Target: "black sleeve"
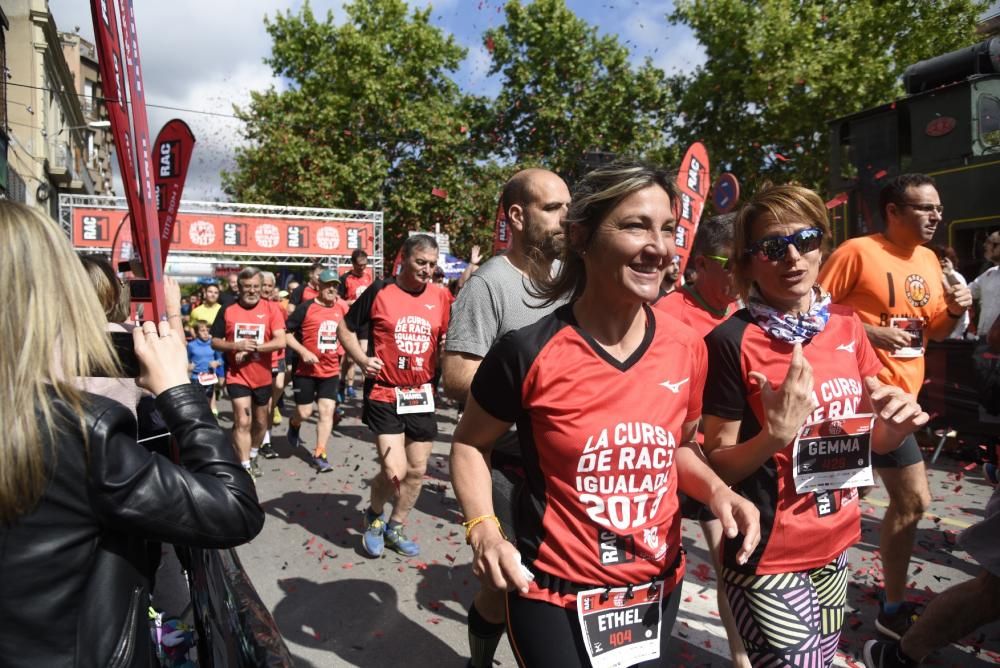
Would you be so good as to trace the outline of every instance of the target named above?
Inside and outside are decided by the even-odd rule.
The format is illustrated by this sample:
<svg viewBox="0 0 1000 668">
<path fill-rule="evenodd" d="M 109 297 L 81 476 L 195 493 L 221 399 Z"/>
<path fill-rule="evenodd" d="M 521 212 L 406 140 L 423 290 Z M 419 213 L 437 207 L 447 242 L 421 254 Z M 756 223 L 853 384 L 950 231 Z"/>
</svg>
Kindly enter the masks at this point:
<svg viewBox="0 0 1000 668">
<path fill-rule="evenodd" d="M 346 272 L 346 273 L 340 276 L 340 284 L 338 285 L 337 292 L 339 296 L 343 299 L 347 300 L 347 289 L 346 280 L 350 272 Z"/>
<path fill-rule="evenodd" d="M 746 386 L 744 381 L 741 360 L 741 350 L 743 335 L 748 323 L 736 314 L 708 334 L 705 339 L 708 353 L 708 373 L 703 398 L 703 413 L 730 420 L 742 420 L 746 403 Z"/>
<path fill-rule="evenodd" d="M 302 301 L 305 288 L 307 284 L 306 283 L 302 283 L 292 292 L 289 298 L 289 304 L 299 305 Z"/>
<path fill-rule="evenodd" d="M 522 395 L 524 379 L 530 364 L 527 355 L 522 354 L 522 347 L 518 343 L 517 331 L 512 331 L 505 335 L 488 351 L 473 378 L 470 390 L 475 400 L 488 413 L 499 420 L 514 423 L 523 412 Z"/>
<path fill-rule="evenodd" d="M 371 323 L 371 312 L 377 293 L 381 291 L 388 283 L 380 279 L 367 288 L 362 294 L 351 306 L 344 320 L 349 330 L 355 332 L 363 329 Z"/>
<path fill-rule="evenodd" d="M 229 306 L 224 306 L 219 311 L 211 327 L 210 333 L 213 338 L 223 339 L 223 341 L 226 337 L 225 313 L 228 307 Z"/>
<path fill-rule="evenodd" d="M 167 390 L 156 397 L 156 406 L 179 445 L 182 467 L 135 444 L 135 420 L 120 404 L 98 414 L 90 430 L 89 472 L 88 481 L 93 505 L 103 523 L 120 531 L 175 544 L 209 548 L 228 548 L 247 542 L 259 533 L 265 521 L 252 480 L 242 469 L 231 448 L 228 437 L 211 414 L 202 389 L 187 383 Z"/>
<path fill-rule="evenodd" d="M 291 333 L 297 333 L 301 327 L 306 317 L 309 307 L 313 302 L 315 300 L 310 300 L 302 304 L 299 304 L 294 311 L 288 318 L 286 322 L 286 332 Z"/>
</svg>

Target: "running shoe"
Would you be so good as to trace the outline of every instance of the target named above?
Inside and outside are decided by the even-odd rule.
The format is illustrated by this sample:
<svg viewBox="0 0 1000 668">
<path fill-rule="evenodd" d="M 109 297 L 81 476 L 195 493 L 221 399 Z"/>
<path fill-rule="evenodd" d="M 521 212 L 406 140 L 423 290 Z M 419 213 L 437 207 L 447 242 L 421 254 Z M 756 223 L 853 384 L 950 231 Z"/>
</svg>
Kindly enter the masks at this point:
<svg viewBox="0 0 1000 668">
<path fill-rule="evenodd" d="M 258 478 L 262 476 L 262 472 L 259 465 L 259 457 L 256 456 L 251 459 L 250 468 L 251 473 L 254 478 Z"/>
<path fill-rule="evenodd" d="M 346 397 L 352 399 L 356 398 L 357 394 L 355 388 L 352 386 L 348 386 L 346 390 Z"/>
<path fill-rule="evenodd" d="M 213 416 L 217 417 L 219 416 L 219 412 L 218 408 L 214 407 L 210 409 L 212 410 L 211 411 L 213 415 Z"/>
<path fill-rule="evenodd" d="M 865 668 L 908 668 L 919 664 L 911 660 L 900 652 L 898 642 L 892 641 L 870 640 L 864 644 L 863 655 Z"/>
<path fill-rule="evenodd" d="M 294 448 L 299 445 L 299 427 L 295 427 L 290 422 L 287 433 L 286 438 L 289 445 Z"/>
<path fill-rule="evenodd" d="M 402 525 L 387 525 L 384 534 L 384 539 L 385 543 L 388 547 L 405 556 L 412 557 L 419 555 L 420 551 L 419 545 L 405 536 Z"/>
<path fill-rule="evenodd" d="M 280 455 L 273 447 L 270 443 L 262 445 L 259 450 L 259 454 L 268 459 L 278 458 Z"/>
<path fill-rule="evenodd" d="M 365 511 L 365 531 L 362 537 L 363 547 L 368 554 L 373 557 L 380 557 L 384 550 L 384 536 L 386 529 L 386 516 L 384 512 L 381 516 L 373 516 L 369 511 Z"/>
<path fill-rule="evenodd" d="M 325 452 L 324 454 L 320 454 L 312 456 L 312 462 L 315 469 L 316 467 L 317 472 L 322 473 L 333 472 L 333 467 L 328 462 Z"/>
<path fill-rule="evenodd" d="M 880 611 L 875 621 L 876 628 L 879 632 L 888 637 L 898 641 L 906 631 L 918 617 L 917 611 L 918 607 L 916 604 L 909 602 L 902 602 L 896 612 L 891 614 L 886 612 L 884 608 L 884 603 L 880 603 Z"/>
<path fill-rule="evenodd" d="M 281 424 L 282 420 L 282 415 L 278 406 L 275 406 L 273 411 L 272 422 L 273 426 L 277 426 Z"/>
</svg>

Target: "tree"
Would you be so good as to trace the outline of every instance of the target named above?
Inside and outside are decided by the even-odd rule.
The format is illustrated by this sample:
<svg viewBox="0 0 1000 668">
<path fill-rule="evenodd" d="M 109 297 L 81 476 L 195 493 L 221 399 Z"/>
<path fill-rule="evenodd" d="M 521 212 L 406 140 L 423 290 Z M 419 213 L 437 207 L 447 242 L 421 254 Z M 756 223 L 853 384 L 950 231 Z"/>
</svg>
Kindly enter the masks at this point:
<svg viewBox="0 0 1000 668">
<path fill-rule="evenodd" d="M 737 0 L 677 0 L 671 20 L 689 25 L 704 48 L 708 60 L 693 75 L 673 81 L 681 113 L 676 135 L 685 141 L 702 140 L 714 162 L 750 181 L 766 178 L 776 182 L 795 180 L 820 191 L 825 190 L 828 159 L 827 121 L 888 102 L 903 94 L 899 78 L 909 64 L 975 43 L 974 25 L 985 4 L 971 0 L 901 0 L 894 2 L 853 2 L 849 0 L 770 0 L 756 4 Z"/>
<path fill-rule="evenodd" d="M 462 94 L 452 79 L 466 51 L 429 22 L 430 9 L 410 12 L 404 0 L 357 0 L 345 6 L 347 21 L 338 27 L 329 11 L 323 21 L 317 20 L 307 2 L 297 14 L 290 10 L 265 21 L 274 45 L 268 62 L 275 74 L 288 82 L 288 89 L 253 92 L 249 106 L 236 112 L 245 122 L 247 145 L 236 149 L 236 170 L 223 176 L 227 194 L 240 201 L 306 206 L 384 210 L 386 253 L 388 257 L 408 229 L 431 229 L 440 222 L 444 231 L 456 232 L 471 220 L 491 218 L 496 199 L 496 184 L 487 188 L 483 174 L 494 168 L 477 151 L 481 144 L 470 140 L 468 114 L 486 102 Z"/>
<path fill-rule="evenodd" d="M 648 60 L 636 69 L 629 61 L 629 51 L 613 36 L 599 37 L 597 30 L 568 10 L 563 0 L 535 0 L 526 6 L 518 0 L 512 0 L 505 6 L 506 24 L 485 33 L 485 45 L 492 55 L 491 74 L 502 74 L 502 87 L 494 106 L 493 127 L 483 130 L 494 135 L 501 156 L 519 163 L 544 165 L 574 180 L 586 153 L 595 152 L 654 156 L 665 159 L 678 157 L 667 150 L 666 131 L 671 124 L 672 108 L 666 76 Z"/>
</svg>

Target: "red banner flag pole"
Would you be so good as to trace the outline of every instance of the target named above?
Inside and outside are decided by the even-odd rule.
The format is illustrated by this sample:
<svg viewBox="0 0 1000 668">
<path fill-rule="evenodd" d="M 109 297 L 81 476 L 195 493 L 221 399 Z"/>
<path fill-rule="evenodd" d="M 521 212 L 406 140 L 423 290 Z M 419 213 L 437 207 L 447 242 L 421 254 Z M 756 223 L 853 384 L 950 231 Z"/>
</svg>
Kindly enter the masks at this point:
<svg viewBox="0 0 1000 668">
<path fill-rule="evenodd" d="M 509 248 L 511 241 L 509 225 L 503 207 L 502 198 L 500 199 L 495 216 L 493 254 L 496 255 L 505 251 Z"/>
<path fill-rule="evenodd" d="M 157 137 L 154 152 L 156 162 L 155 183 L 161 253 L 161 267 L 165 266 L 171 243 L 182 193 L 195 142 L 195 137 L 186 123 L 178 119 L 173 119 L 163 126 Z"/>
<path fill-rule="evenodd" d="M 680 271 L 684 272 L 710 186 L 709 175 L 709 160 L 706 147 L 701 143 L 696 142 L 690 146 L 683 159 L 678 173 L 677 184 L 681 193 L 678 214 L 678 224 L 675 239 L 676 254 L 680 257 Z"/>
<path fill-rule="evenodd" d="M 158 219 L 155 206 L 152 163 L 150 157 L 151 145 L 147 121 L 137 37 L 131 0 L 120 0 L 116 3 L 105 0 L 91 0 L 99 62 L 104 80 L 111 83 L 112 96 L 108 99 L 109 118 L 115 142 L 132 223 L 132 229 L 144 276 L 148 280 L 154 320 L 166 319 Z"/>
</svg>

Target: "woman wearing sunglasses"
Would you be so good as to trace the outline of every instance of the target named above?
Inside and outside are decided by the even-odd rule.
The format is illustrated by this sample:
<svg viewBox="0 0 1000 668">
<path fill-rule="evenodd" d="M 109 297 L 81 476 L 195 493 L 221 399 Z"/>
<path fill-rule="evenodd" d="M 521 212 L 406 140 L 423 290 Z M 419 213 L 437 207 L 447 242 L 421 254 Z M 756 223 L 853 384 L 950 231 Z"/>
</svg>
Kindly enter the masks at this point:
<svg viewBox="0 0 1000 668">
<path fill-rule="evenodd" d="M 816 193 L 796 185 L 764 187 L 738 213 L 734 238 L 734 279 L 747 305 L 708 335 L 709 370 L 704 399 L 705 450 L 713 467 L 735 490 L 756 504 L 761 514 L 761 541 L 745 564 L 736 559 L 739 546 L 727 538 L 723 548 L 723 583 L 752 665 L 831 666 L 843 622 L 847 580 L 846 550 L 861 537 L 858 486 L 871 485 L 871 452 L 888 452 L 929 418 L 909 395 L 874 378 L 882 367 L 852 310 L 834 304 L 816 284 L 823 240 L 829 236 L 825 205 Z"/>
<path fill-rule="evenodd" d="M 694 440 L 705 379 L 705 346 L 695 332 L 650 307 L 674 252 L 676 186 L 668 173 L 638 164 L 614 164 L 589 172 L 574 190 L 565 225 L 567 241 L 558 275 L 536 279 L 542 296 L 552 301 L 565 296 L 570 302 L 532 325 L 503 336 L 488 352 L 473 379 L 465 413 L 455 431 L 451 465 L 456 494 L 466 516 L 467 539 L 474 551 L 474 572 L 490 587 L 507 591 L 508 637 L 520 666 L 664 665 L 683 574 L 677 489 L 708 505 L 739 544 L 734 559 L 745 559 L 757 543 L 757 520 L 754 506 L 729 490 L 704 462 Z M 505 539 L 493 510 L 489 464 L 490 448 L 515 421 L 527 480 L 515 503 L 516 546 Z"/>
</svg>

